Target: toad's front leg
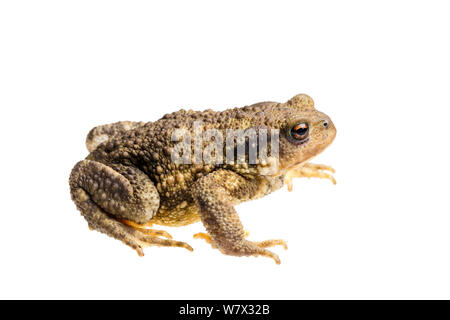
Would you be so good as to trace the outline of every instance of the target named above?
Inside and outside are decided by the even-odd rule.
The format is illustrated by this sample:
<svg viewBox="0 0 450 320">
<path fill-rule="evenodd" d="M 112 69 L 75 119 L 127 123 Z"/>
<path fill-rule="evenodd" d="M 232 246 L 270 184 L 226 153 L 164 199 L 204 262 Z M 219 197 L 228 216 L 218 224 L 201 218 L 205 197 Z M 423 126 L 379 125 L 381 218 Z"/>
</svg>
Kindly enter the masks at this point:
<svg viewBox="0 0 450 320">
<path fill-rule="evenodd" d="M 325 165 L 320 164 L 306 163 L 307 164 L 302 164 L 295 167 L 289 170 L 285 175 L 285 182 L 288 188 L 288 191 L 292 191 L 292 185 L 293 187 L 292 178 L 300 178 L 304 177 L 309 178 L 313 177 L 325 179 L 329 179 L 334 184 L 336 184 L 336 181 L 332 174 L 327 172 L 335 173 L 335 171 L 332 167 Z"/>
<path fill-rule="evenodd" d="M 198 180 L 194 187 L 193 192 L 194 198 L 198 207 L 200 217 L 209 235 L 213 246 L 218 248 L 222 253 L 235 256 L 265 256 L 274 259 L 277 264 L 281 263 L 279 257 L 274 253 L 264 248 L 276 245 L 282 245 L 286 247 L 286 243 L 282 240 L 270 240 L 259 242 L 252 242 L 245 239 L 246 234 L 238 216 L 233 206 L 234 203 L 251 199 L 257 195 L 259 191 L 259 186 L 258 181 L 248 180 L 241 176 L 231 171 L 225 170 L 218 170 Z"/>
</svg>

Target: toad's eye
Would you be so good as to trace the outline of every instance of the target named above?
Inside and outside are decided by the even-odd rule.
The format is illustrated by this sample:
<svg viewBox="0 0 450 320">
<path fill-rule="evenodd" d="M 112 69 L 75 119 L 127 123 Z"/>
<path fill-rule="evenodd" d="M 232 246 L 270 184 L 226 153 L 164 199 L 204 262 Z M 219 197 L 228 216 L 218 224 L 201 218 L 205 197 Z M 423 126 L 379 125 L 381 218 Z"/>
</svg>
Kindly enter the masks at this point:
<svg viewBox="0 0 450 320">
<path fill-rule="evenodd" d="M 308 123 L 304 122 L 300 122 L 292 127 L 290 131 L 290 136 L 296 140 L 303 140 L 307 138 L 309 134 L 309 127 Z"/>
</svg>

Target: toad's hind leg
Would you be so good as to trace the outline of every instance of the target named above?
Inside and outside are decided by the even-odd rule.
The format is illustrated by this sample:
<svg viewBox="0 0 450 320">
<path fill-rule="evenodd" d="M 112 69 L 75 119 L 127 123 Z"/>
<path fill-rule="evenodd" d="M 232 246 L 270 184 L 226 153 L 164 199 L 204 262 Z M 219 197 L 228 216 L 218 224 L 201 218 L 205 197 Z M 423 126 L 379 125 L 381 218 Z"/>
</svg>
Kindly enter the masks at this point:
<svg viewBox="0 0 450 320">
<path fill-rule="evenodd" d="M 120 219 L 126 219 L 140 224 L 148 222 L 155 214 L 159 207 L 159 195 L 151 180 L 142 172 L 136 168 L 115 164 L 109 166 L 92 160 L 83 160 L 78 163 L 72 171 L 70 178 L 71 195 L 73 200 L 91 228 L 106 234 L 121 241 L 137 251 L 139 255 L 143 255 L 142 246 L 170 246 L 183 247 L 192 251 L 190 246 L 182 242 L 157 238 L 165 233 L 151 232 L 145 233 L 121 222 Z"/>
<path fill-rule="evenodd" d="M 127 131 L 143 126 L 146 123 L 142 122 L 122 121 L 114 123 L 108 124 L 95 127 L 91 129 L 86 138 L 86 146 L 89 152 L 93 151 L 102 143 L 112 138 L 117 135 L 122 134 Z"/>
</svg>

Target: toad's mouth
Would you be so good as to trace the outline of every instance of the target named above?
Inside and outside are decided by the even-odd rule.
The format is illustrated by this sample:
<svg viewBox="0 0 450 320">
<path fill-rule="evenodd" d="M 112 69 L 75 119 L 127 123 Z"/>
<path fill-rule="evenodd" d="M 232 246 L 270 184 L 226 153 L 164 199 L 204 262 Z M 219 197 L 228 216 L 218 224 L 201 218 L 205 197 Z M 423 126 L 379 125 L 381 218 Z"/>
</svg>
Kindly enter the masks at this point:
<svg viewBox="0 0 450 320">
<path fill-rule="evenodd" d="M 310 160 L 316 156 L 311 156 L 311 157 L 307 159 L 302 161 L 298 161 L 284 168 L 284 170 L 286 170 L 287 171 L 299 166 L 303 165 Z M 296 144 L 296 146 L 300 147 L 301 146 L 309 142 L 310 138 L 308 136 L 308 138 Z"/>
<path fill-rule="evenodd" d="M 307 158 L 306 160 L 298 161 L 290 165 L 285 168 L 285 171 L 288 171 L 293 169 L 304 165 L 313 159 L 321 154 L 331 143 L 330 141 L 330 143 L 316 147 L 314 151 L 313 150 L 313 155 Z M 307 143 L 309 139 L 309 138 L 302 143 L 302 144 Z"/>
<path fill-rule="evenodd" d="M 295 145 L 299 147 L 309 142 L 310 141 L 310 137 L 307 138 L 303 140 L 294 142 Z"/>
</svg>

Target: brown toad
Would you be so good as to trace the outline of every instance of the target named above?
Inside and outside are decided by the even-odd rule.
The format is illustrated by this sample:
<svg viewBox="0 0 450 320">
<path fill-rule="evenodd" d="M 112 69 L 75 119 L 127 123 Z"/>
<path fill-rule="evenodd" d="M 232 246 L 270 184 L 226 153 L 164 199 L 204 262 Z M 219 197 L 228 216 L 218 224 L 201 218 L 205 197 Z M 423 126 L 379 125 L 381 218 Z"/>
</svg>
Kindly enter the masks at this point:
<svg viewBox="0 0 450 320">
<path fill-rule="evenodd" d="M 90 153 L 85 160 L 78 162 L 72 170 L 69 183 L 73 200 L 91 228 L 117 239 L 134 249 L 142 256 L 144 246 L 175 246 L 193 250 L 187 243 L 174 241 L 167 232 L 148 228 L 153 224 L 172 226 L 182 226 L 201 220 L 208 233 L 195 234 L 195 238 L 203 238 L 225 254 L 237 256 L 267 256 L 280 263 L 278 256 L 265 248 L 277 245 L 287 246 L 283 240 L 249 241 L 234 208 L 235 204 L 264 196 L 280 188 L 286 183 L 290 191 L 292 186 L 291 179 L 295 177 L 314 177 L 334 179 L 327 171 L 335 172 L 331 167 L 307 163 L 310 159 L 322 152 L 335 139 L 336 129 L 328 116 L 315 110 L 313 101 L 308 95 L 297 95 L 285 103 L 265 102 L 219 112 L 208 110 L 201 112 L 181 110 L 167 115 L 155 122 L 121 122 L 96 127 L 89 132 L 85 143 Z"/>
</svg>

